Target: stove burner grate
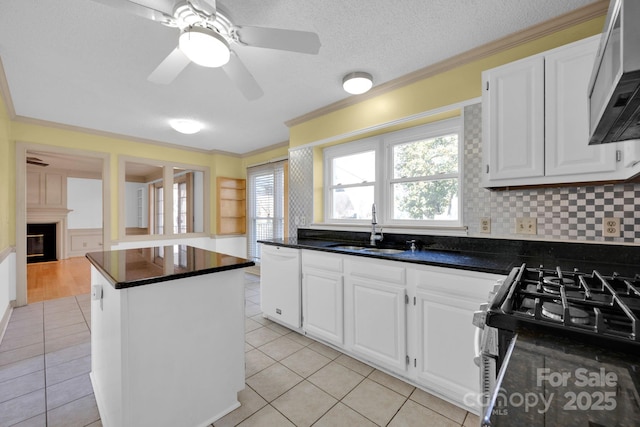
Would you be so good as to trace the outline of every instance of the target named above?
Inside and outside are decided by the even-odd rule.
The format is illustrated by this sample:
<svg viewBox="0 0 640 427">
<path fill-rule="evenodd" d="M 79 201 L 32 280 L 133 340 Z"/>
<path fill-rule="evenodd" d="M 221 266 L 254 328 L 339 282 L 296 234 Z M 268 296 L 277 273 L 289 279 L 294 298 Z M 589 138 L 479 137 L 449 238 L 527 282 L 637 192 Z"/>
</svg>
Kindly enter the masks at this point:
<svg viewBox="0 0 640 427">
<path fill-rule="evenodd" d="M 565 329 L 575 332 L 588 334 L 640 344 L 640 274 L 633 278 L 624 278 L 617 275 L 603 276 L 595 270 L 590 274 L 577 271 L 569 272 L 560 269 L 528 268 L 524 264 L 510 275 L 512 279 L 505 283 L 506 287 L 500 300 L 494 303 L 493 308 L 498 308 L 505 317 L 514 317 L 513 325 L 523 322 L 527 325 L 552 326 L 560 330 Z"/>
</svg>

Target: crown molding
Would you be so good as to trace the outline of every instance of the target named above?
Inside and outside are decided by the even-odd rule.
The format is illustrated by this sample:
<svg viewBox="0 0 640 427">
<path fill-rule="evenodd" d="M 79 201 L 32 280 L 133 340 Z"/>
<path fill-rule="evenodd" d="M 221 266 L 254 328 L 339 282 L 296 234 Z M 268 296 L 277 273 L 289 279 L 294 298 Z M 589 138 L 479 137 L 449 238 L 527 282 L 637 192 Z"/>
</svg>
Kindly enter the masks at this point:
<svg viewBox="0 0 640 427">
<path fill-rule="evenodd" d="M 415 71 L 385 83 L 376 86 L 364 94 L 351 96 L 285 122 L 285 126 L 291 127 L 362 102 L 419 81 L 445 72 L 469 63 L 479 60 L 582 23 L 606 14 L 609 6 L 609 0 L 598 0 L 583 7 L 514 33 Z"/>
<path fill-rule="evenodd" d="M 269 146 L 258 149 L 243 154 L 239 157 L 246 158 L 266 152 L 280 148 L 285 147 L 289 147 L 289 141 L 287 140 L 288 141 L 283 141 Z"/>
</svg>

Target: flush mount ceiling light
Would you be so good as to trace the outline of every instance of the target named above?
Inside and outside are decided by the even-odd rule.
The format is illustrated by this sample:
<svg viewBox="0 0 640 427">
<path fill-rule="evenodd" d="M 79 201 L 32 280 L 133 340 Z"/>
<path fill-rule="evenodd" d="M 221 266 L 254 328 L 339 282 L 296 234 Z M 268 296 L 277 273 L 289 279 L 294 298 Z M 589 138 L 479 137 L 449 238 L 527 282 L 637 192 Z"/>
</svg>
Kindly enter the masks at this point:
<svg viewBox="0 0 640 427">
<path fill-rule="evenodd" d="M 361 94 L 366 92 L 371 88 L 373 84 L 372 77 L 369 73 L 363 72 L 352 72 L 343 77 L 343 87 L 345 91 L 351 94 Z"/>
<path fill-rule="evenodd" d="M 230 53 L 229 46 L 224 37 L 214 30 L 199 26 L 191 26 L 184 29 L 179 37 L 179 48 L 192 62 L 205 67 L 219 67 L 224 65 L 230 60 Z"/>
<path fill-rule="evenodd" d="M 200 131 L 203 127 L 202 123 L 198 122 L 194 120 L 186 119 L 175 119 L 168 121 L 171 127 L 178 132 L 185 134 L 194 134 Z"/>
</svg>

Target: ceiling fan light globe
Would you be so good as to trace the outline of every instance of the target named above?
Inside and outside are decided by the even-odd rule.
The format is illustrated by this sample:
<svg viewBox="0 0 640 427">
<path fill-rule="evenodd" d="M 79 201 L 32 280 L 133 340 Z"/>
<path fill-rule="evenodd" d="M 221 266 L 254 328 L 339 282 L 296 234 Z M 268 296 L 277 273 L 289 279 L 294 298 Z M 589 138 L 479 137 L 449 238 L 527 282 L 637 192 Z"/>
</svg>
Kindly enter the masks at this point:
<svg viewBox="0 0 640 427">
<path fill-rule="evenodd" d="M 179 38 L 179 48 L 192 62 L 205 67 L 219 67 L 225 65 L 230 60 L 230 52 L 228 44 L 224 37 L 213 30 L 206 28 L 194 26 L 190 27 L 184 29 Z"/>
<path fill-rule="evenodd" d="M 354 95 L 361 94 L 366 92 L 371 88 L 373 84 L 372 77 L 369 73 L 363 72 L 353 72 L 346 75 L 343 79 L 343 89 L 347 92 Z"/>
</svg>

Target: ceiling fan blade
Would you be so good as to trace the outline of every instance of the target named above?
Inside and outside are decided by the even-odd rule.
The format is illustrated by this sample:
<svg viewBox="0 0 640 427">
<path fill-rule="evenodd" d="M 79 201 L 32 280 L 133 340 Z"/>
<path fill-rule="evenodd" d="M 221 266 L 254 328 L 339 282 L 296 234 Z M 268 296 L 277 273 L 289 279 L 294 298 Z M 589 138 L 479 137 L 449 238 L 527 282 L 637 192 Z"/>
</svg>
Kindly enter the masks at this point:
<svg viewBox="0 0 640 427">
<path fill-rule="evenodd" d="M 243 26 L 237 28 L 236 32 L 241 42 L 250 46 L 290 51 L 311 54 L 318 54 L 321 44 L 317 33 L 303 31 L 279 29 L 260 27 Z"/>
<path fill-rule="evenodd" d="M 177 46 L 158 66 L 149 76 L 147 80 L 153 83 L 160 84 L 169 84 L 189 65 L 190 61 Z"/>
<path fill-rule="evenodd" d="M 221 68 L 238 88 L 247 100 L 251 101 L 260 98 L 264 93 L 259 85 L 253 76 L 245 66 L 235 52 L 231 51 L 231 57 L 229 62 Z"/>
<path fill-rule="evenodd" d="M 125 11 L 131 14 L 162 23 L 169 26 L 177 26 L 174 17 L 164 12 L 127 0 L 92 0 L 96 2 Z"/>
<path fill-rule="evenodd" d="M 189 2 L 192 6 L 196 10 L 207 16 L 212 17 L 216 15 L 216 0 L 189 0 Z"/>
</svg>

